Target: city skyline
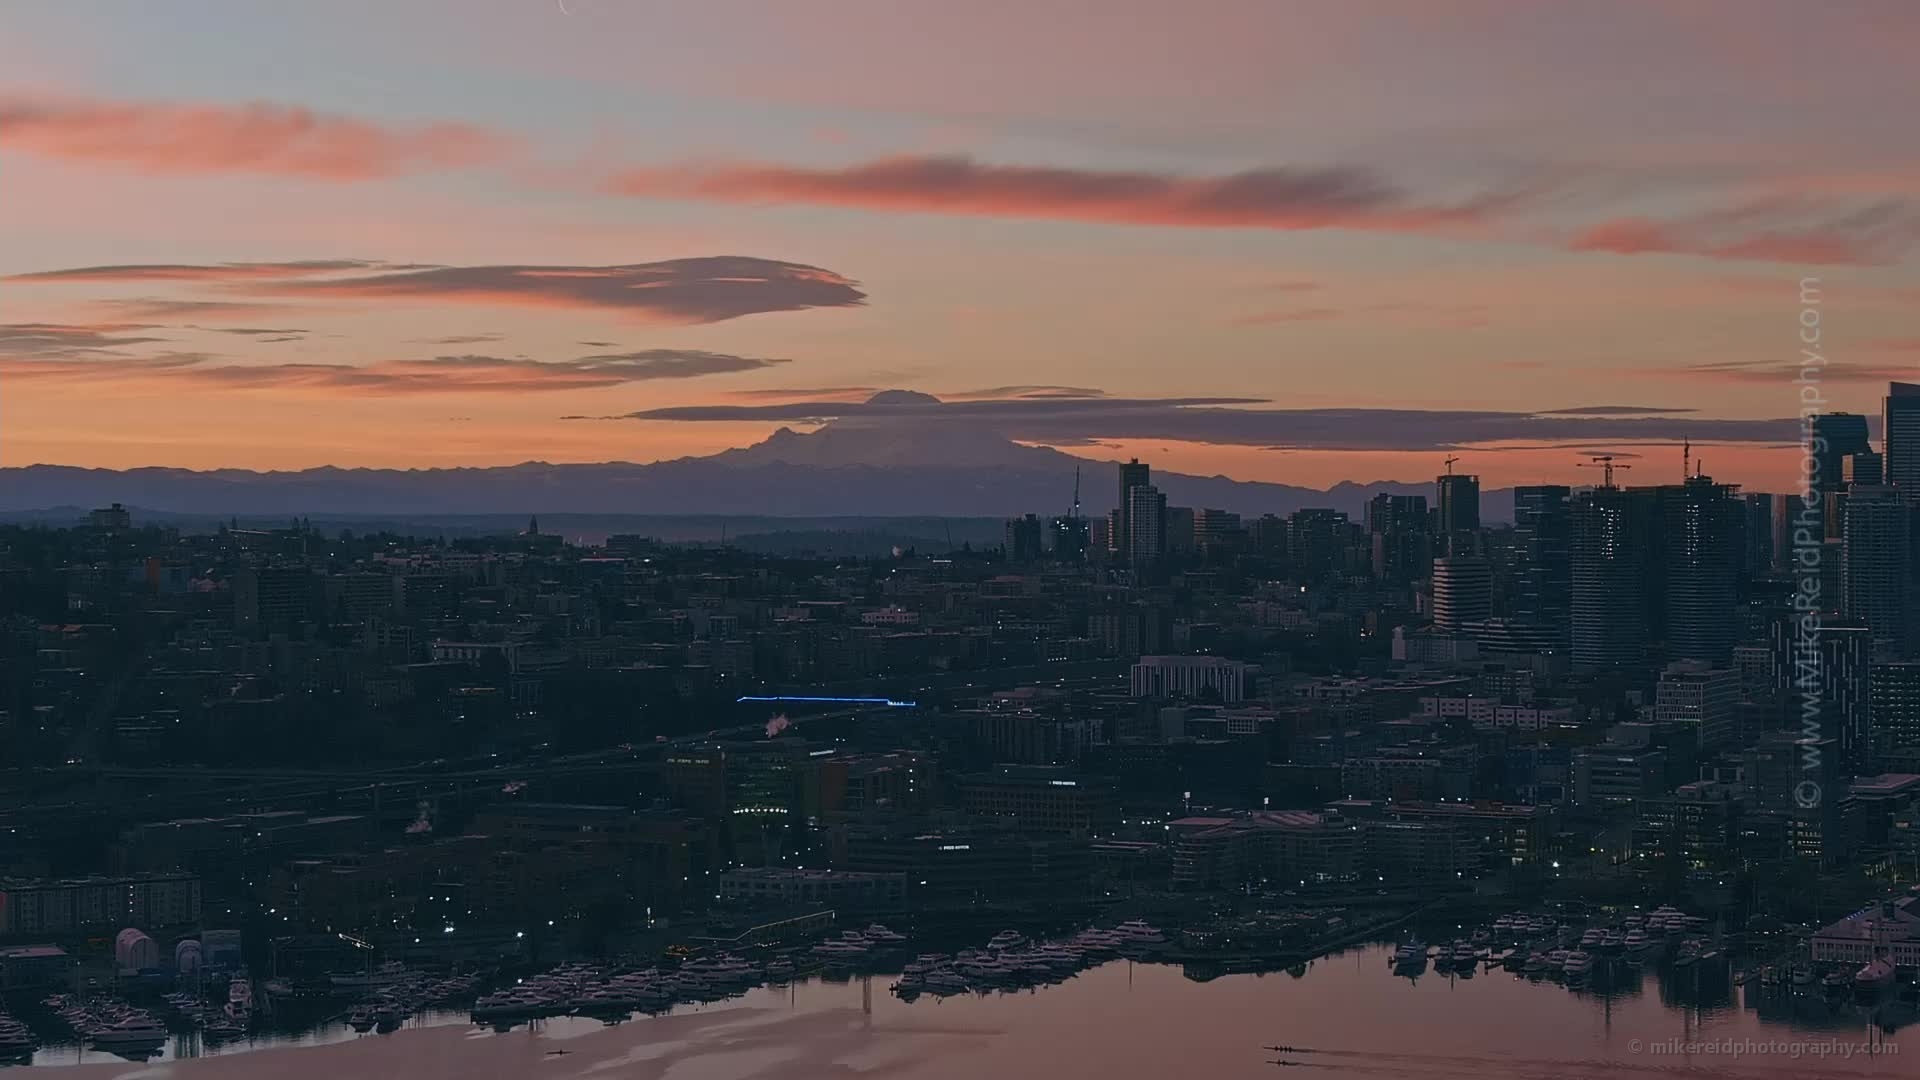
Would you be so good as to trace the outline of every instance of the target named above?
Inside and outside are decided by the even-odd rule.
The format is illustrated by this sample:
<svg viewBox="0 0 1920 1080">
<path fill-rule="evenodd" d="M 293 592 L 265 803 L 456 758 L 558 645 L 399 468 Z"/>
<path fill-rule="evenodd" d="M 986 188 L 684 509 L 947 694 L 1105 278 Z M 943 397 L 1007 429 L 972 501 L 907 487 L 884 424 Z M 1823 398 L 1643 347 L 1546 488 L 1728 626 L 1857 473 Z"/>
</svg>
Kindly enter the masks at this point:
<svg viewBox="0 0 1920 1080">
<path fill-rule="evenodd" d="M 847 5 L 805 15 L 764 6 L 577 3 L 332 5 L 273 12 L 222 2 L 122 8 L 20 3 L 0 16 L 0 160 L 9 197 L 0 203 L 0 465 L 294 469 L 660 460 L 713 454 L 821 421 L 995 435 L 1103 462 L 1137 457 L 1157 470 L 1324 488 L 1342 481 L 1430 481 L 1451 454 L 1487 488 L 1593 481 L 1576 463 L 1601 452 L 1638 464 L 1632 483 L 1675 482 L 1684 443 L 1717 481 L 1775 493 L 1797 487 L 1803 280 L 1817 279 L 1823 409 L 1879 418 L 1886 385 L 1913 371 L 1920 155 L 1891 139 L 1911 79 L 1899 58 L 1920 20 L 1905 4 L 1861 4 L 1855 18 L 1814 21 L 1784 4 L 1752 4 L 1739 19 L 1639 6 L 1481 4 L 1443 15 L 1419 5 L 1210 4 L 1176 18 L 1145 4 L 1087 15 L 1046 3 L 955 14 L 931 6 Z M 1811 78 L 1811 56 L 1850 59 Z"/>
</svg>

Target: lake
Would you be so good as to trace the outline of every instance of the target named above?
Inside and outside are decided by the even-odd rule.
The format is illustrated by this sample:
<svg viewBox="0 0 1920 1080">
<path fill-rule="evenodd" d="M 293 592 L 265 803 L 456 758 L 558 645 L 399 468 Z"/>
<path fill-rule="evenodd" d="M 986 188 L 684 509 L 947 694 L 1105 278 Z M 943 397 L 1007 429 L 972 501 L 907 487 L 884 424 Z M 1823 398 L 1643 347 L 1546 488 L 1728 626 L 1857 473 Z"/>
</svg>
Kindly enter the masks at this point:
<svg viewBox="0 0 1920 1080">
<path fill-rule="evenodd" d="M 658 1080 L 973 1080 L 1037 1076 L 1107 1080 L 1290 1075 L 1492 1080 L 1670 1077 L 1710 1080 L 1920 1075 L 1920 1027 L 1887 1032 L 1884 1026 L 1913 1021 L 1912 1011 L 1896 1005 L 1876 1012 L 1758 987 L 1734 988 L 1723 971 L 1615 969 L 1588 991 L 1528 980 L 1497 970 L 1461 979 L 1430 971 L 1413 980 L 1391 974 L 1386 947 L 1369 945 L 1318 961 L 1304 974 L 1231 975 L 1197 983 L 1172 966 L 1118 961 L 1088 970 L 1059 986 L 1015 993 L 901 1001 L 886 991 L 891 978 L 874 977 L 867 1012 L 861 982 L 808 982 L 608 1027 L 590 1019 L 559 1019 L 501 1034 L 472 1027 L 455 1015 L 428 1016 L 390 1035 L 358 1035 L 337 1026 L 300 1039 L 231 1046 L 193 1058 L 191 1042 L 177 1039 L 166 1060 L 137 1064 L 72 1048 L 43 1048 L 35 1064 L 71 1064 L 62 1075 L 327 1080 L 342 1076 L 408 1078 L 532 1077 Z M 1916 1033 L 1910 1056 L 1900 1054 L 1902 1034 Z"/>
</svg>

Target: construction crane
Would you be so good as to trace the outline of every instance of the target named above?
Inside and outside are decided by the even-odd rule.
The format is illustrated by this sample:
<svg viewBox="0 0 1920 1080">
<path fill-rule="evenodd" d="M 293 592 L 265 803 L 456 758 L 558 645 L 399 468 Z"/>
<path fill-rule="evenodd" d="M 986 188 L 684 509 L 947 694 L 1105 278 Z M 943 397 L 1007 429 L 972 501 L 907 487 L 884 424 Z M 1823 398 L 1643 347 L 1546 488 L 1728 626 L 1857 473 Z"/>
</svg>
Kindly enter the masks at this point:
<svg viewBox="0 0 1920 1080">
<path fill-rule="evenodd" d="M 1610 489 L 1614 487 L 1614 470 L 1619 469 L 1630 469 L 1634 466 L 1623 464 L 1616 465 L 1614 455 L 1594 455 L 1588 463 L 1579 463 L 1577 467 L 1595 467 L 1603 469 L 1603 482 L 1602 487 Z"/>
<path fill-rule="evenodd" d="M 1073 500 L 1069 521 L 1075 521 L 1079 520 L 1081 509 L 1080 486 L 1081 468 L 1076 464 Z"/>
<path fill-rule="evenodd" d="M 1453 473 L 1453 465 L 1460 460 L 1457 456 L 1450 455 L 1444 459 L 1444 465 L 1446 469 L 1446 474 L 1450 477 Z"/>
</svg>

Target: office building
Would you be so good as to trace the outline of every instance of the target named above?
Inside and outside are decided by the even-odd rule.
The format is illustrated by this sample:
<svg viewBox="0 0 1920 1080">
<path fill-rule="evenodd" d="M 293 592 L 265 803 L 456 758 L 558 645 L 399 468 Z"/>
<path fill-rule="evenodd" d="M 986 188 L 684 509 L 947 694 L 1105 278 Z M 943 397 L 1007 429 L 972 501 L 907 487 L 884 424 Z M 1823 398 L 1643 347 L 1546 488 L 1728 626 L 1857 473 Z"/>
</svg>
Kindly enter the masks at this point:
<svg viewBox="0 0 1920 1080">
<path fill-rule="evenodd" d="M 1514 488 L 1515 590 L 1511 603 L 1513 620 L 1546 630 L 1555 643 L 1563 647 L 1569 642 L 1571 615 L 1571 578 L 1570 541 L 1571 519 L 1570 489 L 1562 485 L 1533 485 Z"/>
<path fill-rule="evenodd" d="M 1870 715 L 1873 739 L 1880 754 L 1904 753 L 1920 750 L 1920 661 L 1900 661 L 1872 665 L 1869 676 Z"/>
<path fill-rule="evenodd" d="M 1790 615 L 1777 619 L 1769 629 L 1774 656 L 1775 687 L 1782 707 L 1782 726 L 1789 734 L 1831 740 L 1838 751 L 1839 763 L 1851 776 L 1867 770 L 1871 762 L 1873 738 L 1869 682 L 1871 653 L 1871 631 L 1864 625 L 1837 620 L 1820 624 L 1818 636 L 1810 638 L 1800 632 L 1798 620 Z"/>
<path fill-rule="evenodd" d="M 1317 578 L 1330 573 L 1339 567 L 1343 548 L 1351 528 L 1346 513 L 1329 509 L 1301 509 L 1287 517 L 1287 547 L 1290 569 L 1296 577 L 1304 580 Z"/>
<path fill-rule="evenodd" d="M 1426 496 L 1381 493 L 1367 503 L 1366 523 L 1372 545 L 1372 568 L 1375 576 L 1390 583 L 1402 584 L 1427 574 L 1434 554 Z"/>
<path fill-rule="evenodd" d="M 1774 512 L 1779 501 L 1776 496 L 1762 493 L 1746 493 L 1741 497 L 1744 512 L 1742 574 L 1745 579 L 1764 577 L 1773 571 L 1775 564 L 1775 541 Z"/>
<path fill-rule="evenodd" d="M 1470 538 L 1481 526 L 1479 479 L 1477 475 L 1455 474 L 1450 472 L 1436 478 L 1437 500 L 1437 525 L 1443 551 L 1451 551 L 1455 538 Z"/>
<path fill-rule="evenodd" d="M 1737 711 L 1740 700 L 1740 674 L 1731 667 L 1717 667 L 1698 660 L 1674 662 L 1662 672 L 1656 691 L 1655 717 L 1658 722 L 1689 725 L 1697 732 L 1696 745 L 1705 748 L 1725 746 L 1734 741 Z"/>
<path fill-rule="evenodd" d="M 316 577 L 307 567 L 251 567 L 239 570 L 233 577 L 232 586 L 234 620 L 237 629 L 244 631 L 284 631 L 310 618 L 315 600 Z"/>
<path fill-rule="evenodd" d="M 1920 492 L 1920 384 L 1892 382 L 1883 403 L 1884 479 L 1886 483 L 1904 490 L 1911 494 Z"/>
<path fill-rule="evenodd" d="M 1904 656 L 1907 641 L 1911 594 L 1911 512 L 1901 491 L 1890 486 L 1861 486 L 1850 491 L 1843 522 L 1841 601 L 1845 616 L 1868 627 L 1876 643 L 1887 652 Z"/>
<path fill-rule="evenodd" d="M 996 823 L 1027 832 L 1070 834 L 1083 837 L 1112 832 L 1119 820 L 1117 795 L 1109 780 L 1083 777 L 1063 769 L 1003 767 L 994 772 L 957 777 L 952 783 L 963 812 L 976 819 L 991 819 Z"/>
<path fill-rule="evenodd" d="M 1820 494 L 1843 490 L 1846 461 L 1854 456 L 1871 452 L 1867 421 L 1863 415 L 1835 411 L 1810 417 L 1808 429 L 1811 441 L 1808 451 L 1813 468 L 1812 476 L 1806 478 L 1810 489 Z"/>
<path fill-rule="evenodd" d="M 1193 528 L 1195 546 L 1203 551 L 1223 549 L 1237 544 L 1243 535 L 1240 515 L 1219 509 L 1202 508 L 1194 511 Z"/>
<path fill-rule="evenodd" d="M 1132 695 L 1137 698 L 1216 697 L 1223 704 L 1235 704 L 1244 700 L 1249 667 L 1245 663 L 1220 657 L 1204 656 L 1144 656 L 1132 667 L 1131 678 Z"/>
<path fill-rule="evenodd" d="M 1870 486 L 1885 484 L 1884 456 L 1880 454 L 1867 452 L 1850 455 L 1842 463 L 1842 482 L 1849 489 L 1859 486 Z"/>
<path fill-rule="evenodd" d="M 1476 556 L 1456 555 L 1433 559 L 1431 575 L 1432 617 L 1435 629 L 1448 633 L 1463 632 L 1468 625 L 1488 619 L 1492 613 L 1492 569 L 1487 559 Z"/>
</svg>

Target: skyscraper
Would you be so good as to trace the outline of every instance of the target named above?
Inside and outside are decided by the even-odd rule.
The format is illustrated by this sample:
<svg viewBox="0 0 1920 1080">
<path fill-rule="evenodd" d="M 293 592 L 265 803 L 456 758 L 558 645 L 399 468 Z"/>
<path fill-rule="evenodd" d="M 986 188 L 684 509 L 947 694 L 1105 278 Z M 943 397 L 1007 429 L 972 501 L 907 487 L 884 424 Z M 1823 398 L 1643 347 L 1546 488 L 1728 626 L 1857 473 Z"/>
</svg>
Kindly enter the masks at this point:
<svg viewBox="0 0 1920 1080">
<path fill-rule="evenodd" d="M 1166 502 L 1164 494 L 1150 484 L 1141 484 L 1129 488 L 1125 528 L 1127 539 L 1126 560 L 1132 566 L 1138 568 L 1150 565 L 1164 556 L 1167 550 L 1166 539 Z"/>
<path fill-rule="evenodd" d="M 1574 502 L 1570 516 L 1571 620 L 1572 661 L 1579 665 L 1608 666 L 1637 663 L 1645 657 L 1649 627 L 1646 590 L 1650 567 L 1648 531 L 1649 501 L 1642 492 L 1604 486 L 1582 493 Z"/>
<path fill-rule="evenodd" d="M 1748 579 L 1763 577 L 1772 572 L 1775 559 L 1775 532 L 1773 518 L 1776 502 L 1776 496 L 1760 493 L 1746 493 L 1742 498 L 1745 516 L 1743 574 Z"/>
<path fill-rule="evenodd" d="M 1119 486 L 1111 540 L 1111 548 L 1124 558 L 1131 549 L 1130 525 L 1130 500 L 1133 489 L 1150 485 L 1150 467 L 1134 458 L 1118 467 Z"/>
<path fill-rule="evenodd" d="M 1025 563 L 1037 561 L 1041 558 L 1043 530 L 1042 523 L 1035 514 L 1028 514 L 1023 517 L 1008 519 L 1005 524 L 1005 551 L 1007 559 L 1014 563 Z"/>
<path fill-rule="evenodd" d="M 1849 493 L 1843 525 L 1841 584 L 1841 604 L 1844 615 L 1869 627 L 1875 642 L 1903 656 L 1909 636 L 1907 623 L 1910 606 L 1911 513 L 1898 489 L 1884 486 L 1859 486 Z"/>
<path fill-rule="evenodd" d="M 1730 661 L 1734 642 L 1737 559 L 1734 542 L 1739 530 L 1740 508 L 1731 485 L 1716 484 L 1709 477 L 1696 475 L 1679 484 L 1655 488 L 1659 563 L 1656 569 L 1662 601 L 1661 622 L 1668 653 L 1674 658 L 1725 664 Z"/>
<path fill-rule="evenodd" d="M 1468 538 L 1479 529 L 1481 524 L 1479 479 L 1477 475 L 1447 473 L 1436 478 L 1439 551 L 1450 554 L 1454 549 L 1456 538 Z"/>
<path fill-rule="evenodd" d="M 1514 619 L 1552 631 L 1553 639 L 1566 646 L 1571 618 L 1570 489 L 1564 485 L 1517 486 L 1514 490 L 1515 543 L 1517 551 L 1516 590 L 1511 613 Z"/>
<path fill-rule="evenodd" d="M 1800 633 L 1798 616 L 1786 615 L 1774 621 L 1770 631 L 1774 658 L 1775 686 L 1781 700 L 1783 729 L 1792 737 L 1831 740 L 1841 760 L 1836 767 L 1853 775 L 1870 767 L 1873 750 L 1873 725 L 1869 691 L 1871 632 L 1866 626 L 1836 617 L 1824 621 L 1816 638 Z"/>
<path fill-rule="evenodd" d="M 1487 559 L 1473 556 L 1445 556 L 1433 560 L 1431 574 L 1433 624 L 1436 629 L 1451 633 L 1461 632 L 1470 623 L 1482 622 L 1492 615 L 1492 569 Z"/>
<path fill-rule="evenodd" d="M 1090 542 L 1090 530 L 1088 518 L 1068 515 L 1054 519 L 1051 525 L 1054 558 L 1062 562 L 1076 563 L 1085 562 Z"/>
<path fill-rule="evenodd" d="M 1841 412 L 1814 415 L 1810 421 L 1811 446 L 1807 447 L 1815 467 L 1814 474 L 1810 479 L 1812 488 L 1820 493 L 1842 489 L 1845 460 L 1853 455 L 1869 453 L 1871 449 L 1866 418 L 1857 414 Z"/>
<path fill-rule="evenodd" d="M 1427 574 L 1434 553 L 1426 497 L 1417 495 L 1399 495 L 1383 493 L 1374 497 L 1367 506 L 1367 523 L 1373 547 L 1373 571 L 1377 577 L 1397 585 Z"/>
<path fill-rule="evenodd" d="M 1920 495 L 1920 384 L 1892 382 L 1883 404 L 1884 482 L 1905 490 L 1909 498 Z"/>
</svg>

